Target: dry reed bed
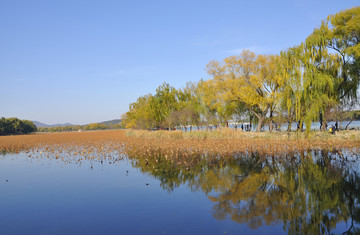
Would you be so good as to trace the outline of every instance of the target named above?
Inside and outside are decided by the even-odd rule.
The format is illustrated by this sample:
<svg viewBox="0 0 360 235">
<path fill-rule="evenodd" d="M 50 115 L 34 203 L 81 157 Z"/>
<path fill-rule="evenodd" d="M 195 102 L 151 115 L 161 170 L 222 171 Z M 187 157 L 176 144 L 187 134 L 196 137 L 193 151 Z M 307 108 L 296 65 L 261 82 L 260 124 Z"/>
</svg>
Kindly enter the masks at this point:
<svg viewBox="0 0 360 235">
<path fill-rule="evenodd" d="M 61 161 L 66 164 L 73 163 L 80 163 L 84 160 L 89 161 L 97 161 L 101 162 L 106 161 L 110 163 L 110 164 L 120 160 L 124 157 L 123 151 L 125 140 L 124 132 L 120 131 L 89 131 L 85 132 L 75 132 L 53 133 L 39 133 L 30 135 L 8 136 L 0 136 L 0 152 L 23 152 L 27 154 L 27 156 L 35 159 L 45 157 Z"/>
<path fill-rule="evenodd" d="M 202 154 L 226 156 L 232 156 L 240 154 L 254 154 L 254 153 L 265 156 L 287 156 L 297 153 L 301 153 L 313 150 L 321 150 L 341 153 L 345 149 L 351 154 L 359 154 L 359 141 L 345 141 L 341 143 L 337 140 L 318 141 L 316 142 L 309 140 L 287 140 L 265 139 L 228 139 L 218 140 L 214 139 L 200 140 L 185 139 L 181 140 L 155 139 L 142 139 L 140 138 L 136 141 L 127 146 L 127 149 L 139 155 L 147 155 L 148 152 L 157 153 L 164 156 L 175 156 L 184 155 L 190 157 L 191 155 Z"/>
<path fill-rule="evenodd" d="M 176 131 L 158 131 L 154 132 L 150 131 L 127 131 L 126 135 L 138 140 L 127 147 L 133 154 L 142 155 L 146 155 L 150 152 L 160 155 L 167 156 L 192 156 L 197 154 L 218 155 L 223 157 L 228 156 L 232 157 L 236 155 L 247 154 L 258 154 L 264 156 L 287 156 L 295 154 L 304 154 L 306 152 L 314 150 L 322 150 L 335 153 L 342 155 L 343 150 L 349 151 L 346 154 L 354 154 L 358 155 L 360 151 L 360 132 L 341 132 L 335 135 L 334 134 L 313 132 L 309 138 L 305 138 L 305 133 L 288 133 L 284 132 L 266 133 L 241 132 L 228 129 L 224 129 L 211 132 L 201 131 L 186 132 Z"/>
<path fill-rule="evenodd" d="M 360 149 L 360 142 L 359 138 L 343 138 L 336 136 L 324 135 L 324 138 L 314 137 L 309 139 L 301 138 L 296 139 L 294 136 L 287 136 L 278 134 L 268 135 L 253 133 L 241 133 L 227 130 L 209 133 L 204 132 L 184 133 L 176 131 L 172 132 L 160 131 L 159 132 L 141 131 L 105 130 L 105 131 L 70 132 L 64 133 L 38 134 L 15 136 L 4 136 L 0 137 L 0 152 L 16 152 L 25 151 L 30 156 L 42 154 L 46 154 L 49 156 L 61 158 L 73 156 L 77 156 L 86 159 L 93 159 L 97 160 L 106 159 L 114 159 L 121 158 L 126 154 L 137 157 L 150 157 L 155 156 L 189 161 L 194 155 L 225 157 L 232 157 L 236 155 L 249 154 L 257 154 L 267 156 L 289 156 L 295 153 L 302 154 L 312 150 L 322 150 L 340 154 L 344 150 L 349 151 L 348 154 L 359 155 Z"/>
<path fill-rule="evenodd" d="M 0 152 L 16 152 L 30 150 L 36 148 L 64 146 L 86 146 L 90 147 L 93 146 L 100 147 L 107 144 L 112 143 L 123 143 L 126 139 L 123 131 L 87 131 L 85 132 L 74 132 L 52 133 L 38 133 L 29 135 L 7 136 L 0 136 Z"/>
</svg>

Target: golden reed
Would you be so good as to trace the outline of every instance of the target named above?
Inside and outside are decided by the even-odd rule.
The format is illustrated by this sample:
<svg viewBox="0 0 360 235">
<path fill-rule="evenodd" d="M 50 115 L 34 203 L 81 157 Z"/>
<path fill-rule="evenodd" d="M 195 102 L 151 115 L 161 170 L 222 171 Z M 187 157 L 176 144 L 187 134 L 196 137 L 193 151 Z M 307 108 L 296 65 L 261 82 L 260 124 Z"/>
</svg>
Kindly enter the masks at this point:
<svg viewBox="0 0 360 235">
<path fill-rule="evenodd" d="M 68 132 L 60 133 L 38 133 L 29 135 L 7 136 L 0 136 L 0 152 L 19 152 L 23 151 L 28 152 L 38 152 L 40 148 L 49 153 L 63 154 L 67 151 L 73 154 L 91 157 L 90 155 L 96 153 L 97 156 L 109 156 L 115 152 L 119 154 L 126 153 L 139 156 L 147 156 L 156 154 L 169 158 L 174 157 L 189 158 L 194 155 L 204 154 L 206 155 L 229 156 L 254 153 L 269 156 L 289 156 L 290 154 L 299 153 L 306 151 L 315 150 L 335 151 L 340 153 L 345 150 L 352 154 L 359 154 L 360 150 L 360 145 L 359 132 L 345 132 L 341 134 L 333 136 L 327 133 L 323 133 L 319 136 L 315 136 L 308 138 L 297 137 L 293 132 L 290 136 L 285 133 L 244 133 L 239 131 L 225 130 L 210 132 L 203 131 L 190 133 L 185 133 L 178 131 L 139 131 L 117 130 L 107 130 L 103 131 Z"/>
</svg>

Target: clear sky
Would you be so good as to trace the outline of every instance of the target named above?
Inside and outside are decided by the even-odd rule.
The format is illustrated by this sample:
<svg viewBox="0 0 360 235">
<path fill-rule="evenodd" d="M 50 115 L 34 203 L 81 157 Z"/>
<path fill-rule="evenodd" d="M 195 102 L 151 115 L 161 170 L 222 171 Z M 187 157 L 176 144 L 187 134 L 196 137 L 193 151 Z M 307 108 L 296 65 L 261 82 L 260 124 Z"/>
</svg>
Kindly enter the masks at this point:
<svg viewBox="0 0 360 235">
<path fill-rule="evenodd" d="M 136 101 L 137 97 L 154 92 L 164 81 L 177 88 L 184 87 L 187 81 L 197 81 L 209 78 L 204 71 L 210 60 L 221 60 L 230 55 L 236 55 L 246 48 L 260 54 L 277 54 L 282 50 L 300 43 L 330 14 L 359 5 L 360 0 L 268 0 L 200 1 L 194 0 L 168 1 L 146 0 L 142 1 L 78 0 L 22 0 L 1 0 L 0 5 L 0 116 L 40 121 L 49 124 L 69 122 L 75 124 L 84 124 L 120 118 L 128 109 L 129 103 Z"/>
</svg>

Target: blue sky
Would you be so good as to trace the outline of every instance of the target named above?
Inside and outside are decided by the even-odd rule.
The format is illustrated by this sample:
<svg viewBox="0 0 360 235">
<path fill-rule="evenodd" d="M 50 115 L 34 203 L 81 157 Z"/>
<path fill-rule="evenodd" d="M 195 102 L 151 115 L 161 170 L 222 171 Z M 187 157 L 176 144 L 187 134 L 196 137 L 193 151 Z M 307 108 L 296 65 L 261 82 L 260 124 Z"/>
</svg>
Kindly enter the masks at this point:
<svg viewBox="0 0 360 235">
<path fill-rule="evenodd" d="M 137 97 L 154 92 L 156 88 L 165 81 L 178 88 L 184 87 L 187 81 L 197 81 L 209 78 L 205 71 L 206 65 L 212 60 L 221 60 L 228 56 L 238 54 L 246 48 L 260 54 L 277 54 L 282 50 L 300 43 L 329 15 L 345 9 L 360 5 L 358 0 L 336 0 L 240 1 L 210 1 L 185 1 L 114 1 L 104 0 L 100 1 L 60 0 L 33 1 L 3 0 L 0 5 L 0 116 L 42 121 L 48 124 L 70 122 L 76 124 L 83 124 L 119 118 L 128 110 L 129 103 L 134 102 Z"/>
</svg>

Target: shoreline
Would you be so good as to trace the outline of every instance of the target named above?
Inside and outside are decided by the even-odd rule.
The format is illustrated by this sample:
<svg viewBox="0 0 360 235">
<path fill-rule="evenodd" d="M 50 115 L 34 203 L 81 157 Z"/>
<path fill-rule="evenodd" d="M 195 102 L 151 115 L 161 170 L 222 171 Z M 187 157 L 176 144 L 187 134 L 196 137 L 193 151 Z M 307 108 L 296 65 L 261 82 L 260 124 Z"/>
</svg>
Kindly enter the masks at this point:
<svg viewBox="0 0 360 235">
<path fill-rule="evenodd" d="M 211 139 L 244 139 L 248 138 L 253 139 L 266 139 L 289 140 L 321 140 L 325 139 L 330 140 L 334 139 L 347 140 L 356 140 L 360 141 L 360 130 L 348 130 L 336 131 L 335 134 L 332 134 L 327 131 L 323 132 L 317 131 L 310 131 L 308 138 L 305 132 L 289 131 L 291 132 L 283 131 L 276 131 L 270 132 L 266 131 L 262 132 L 249 132 L 224 128 L 210 131 L 202 130 L 195 130 L 190 132 L 186 132 L 177 130 L 173 131 L 163 130 L 152 131 L 142 130 L 124 130 L 127 136 L 132 137 L 145 138 L 149 139 L 153 138 L 168 139 L 204 139 L 202 140 Z"/>
<path fill-rule="evenodd" d="M 209 132 L 203 131 L 184 132 L 178 131 L 151 131 L 129 130 L 111 130 L 76 132 L 41 133 L 26 135 L 0 136 L 0 153 L 28 151 L 45 147 L 49 149 L 64 148 L 96 148 L 100 150 L 106 147 L 115 150 L 122 148 L 136 152 L 140 155 L 144 155 L 147 151 L 157 152 L 169 156 L 186 154 L 188 157 L 195 153 L 215 154 L 231 156 L 241 153 L 257 153 L 267 155 L 283 155 L 297 153 L 312 150 L 341 151 L 346 148 L 355 154 L 359 154 L 360 150 L 360 131 L 341 131 L 333 135 L 326 132 L 312 132 L 309 138 L 305 138 L 305 133 L 298 133 L 276 132 L 272 133 L 264 132 L 259 133 L 253 132 L 244 132 L 226 129 Z"/>
</svg>

